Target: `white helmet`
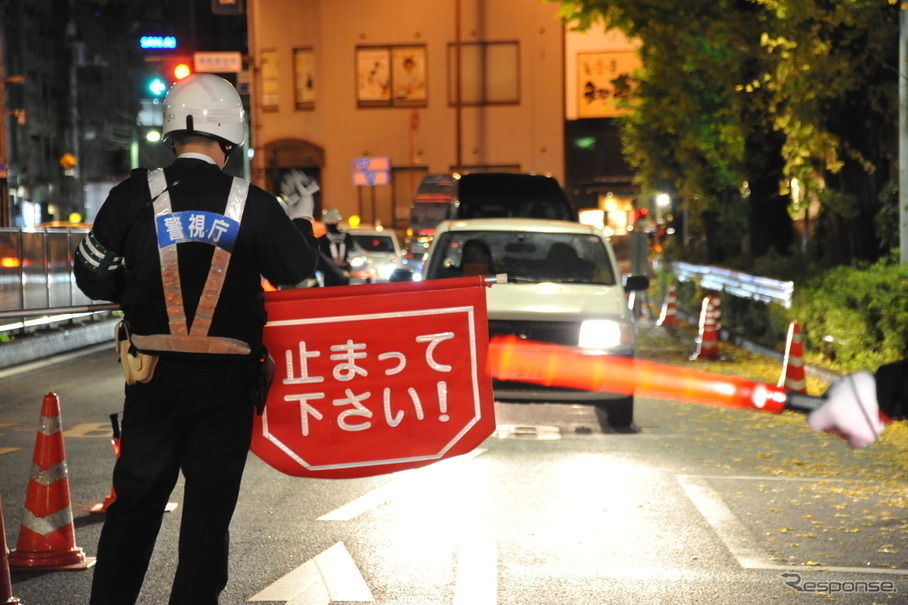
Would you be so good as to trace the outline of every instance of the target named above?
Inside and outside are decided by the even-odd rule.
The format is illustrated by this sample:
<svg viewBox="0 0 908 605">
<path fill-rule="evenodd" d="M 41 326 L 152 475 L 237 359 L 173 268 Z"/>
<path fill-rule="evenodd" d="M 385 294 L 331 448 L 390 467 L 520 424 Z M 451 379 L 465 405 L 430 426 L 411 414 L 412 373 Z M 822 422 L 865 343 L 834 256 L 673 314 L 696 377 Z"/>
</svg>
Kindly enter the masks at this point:
<svg viewBox="0 0 908 605">
<path fill-rule="evenodd" d="M 323 222 L 326 224 L 338 224 L 342 220 L 342 216 L 338 209 L 334 208 L 323 211 Z"/>
<path fill-rule="evenodd" d="M 244 117 L 245 113 L 241 99 L 235 88 L 227 80 L 212 74 L 204 73 L 189 76 L 175 83 L 168 92 L 163 103 L 163 138 L 175 132 L 185 132 L 207 136 L 232 145 L 241 145 L 245 139 Z"/>
</svg>

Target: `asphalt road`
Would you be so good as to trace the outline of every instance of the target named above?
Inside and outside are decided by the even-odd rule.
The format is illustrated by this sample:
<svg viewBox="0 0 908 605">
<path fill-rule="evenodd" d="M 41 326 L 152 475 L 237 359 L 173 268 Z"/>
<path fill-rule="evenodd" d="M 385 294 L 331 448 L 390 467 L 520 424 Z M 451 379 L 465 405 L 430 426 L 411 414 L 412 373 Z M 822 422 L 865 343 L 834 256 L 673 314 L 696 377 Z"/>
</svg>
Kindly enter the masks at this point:
<svg viewBox="0 0 908 605">
<path fill-rule="evenodd" d="M 496 404 L 498 431 L 469 455 L 412 471 L 367 478 L 337 480 L 288 478 L 251 456 L 232 532 L 231 580 L 221 600 L 224 605 L 366 603 L 386 605 L 558 605 L 666 603 L 727 604 L 803 603 L 834 598 L 836 603 L 905 603 L 908 596 L 908 434 L 895 426 L 873 447 L 854 453 L 841 440 L 807 431 L 804 418 L 645 399 L 638 401 L 636 434 L 615 434 L 601 428 L 592 409 L 584 406 Z M 113 458 L 108 417 L 122 401 L 121 374 L 109 346 L 21 373 L 0 371 L 0 490 L 9 549 L 16 548 L 42 399 L 51 390 L 60 397 L 77 546 L 93 557 L 103 517 L 88 511 L 108 495 Z M 26 605 L 87 604 L 92 570 L 59 572 L 14 572 L 12 591 Z M 166 515 L 140 603 L 166 604 L 180 521 L 181 485 L 172 494 L 178 508 Z"/>
</svg>

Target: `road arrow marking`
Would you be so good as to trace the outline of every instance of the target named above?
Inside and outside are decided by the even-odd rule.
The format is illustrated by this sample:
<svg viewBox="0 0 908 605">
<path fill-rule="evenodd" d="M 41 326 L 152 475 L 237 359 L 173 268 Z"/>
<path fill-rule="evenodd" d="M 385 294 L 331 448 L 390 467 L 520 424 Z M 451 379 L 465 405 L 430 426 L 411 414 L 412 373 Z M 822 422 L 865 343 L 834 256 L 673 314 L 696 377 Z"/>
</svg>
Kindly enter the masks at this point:
<svg viewBox="0 0 908 605">
<path fill-rule="evenodd" d="M 342 542 L 338 542 L 329 548 L 273 583 L 249 599 L 249 602 L 258 601 L 282 601 L 289 605 L 328 605 L 333 602 L 374 602 L 373 596 L 354 561 Z"/>
</svg>

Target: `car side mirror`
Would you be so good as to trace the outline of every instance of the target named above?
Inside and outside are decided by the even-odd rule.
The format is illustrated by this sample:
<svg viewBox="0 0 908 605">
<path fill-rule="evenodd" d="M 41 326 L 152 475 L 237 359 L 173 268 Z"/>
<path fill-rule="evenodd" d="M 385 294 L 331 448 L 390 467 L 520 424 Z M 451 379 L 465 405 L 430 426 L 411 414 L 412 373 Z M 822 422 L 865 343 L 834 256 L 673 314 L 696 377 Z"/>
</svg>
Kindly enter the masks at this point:
<svg viewBox="0 0 908 605">
<path fill-rule="evenodd" d="M 649 277 L 645 275 L 633 275 L 627 277 L 624 288 L 626 292 L 637 291 L 643 291 L 648 289 L 650 283 L 649 281 Z"/>
</svg>

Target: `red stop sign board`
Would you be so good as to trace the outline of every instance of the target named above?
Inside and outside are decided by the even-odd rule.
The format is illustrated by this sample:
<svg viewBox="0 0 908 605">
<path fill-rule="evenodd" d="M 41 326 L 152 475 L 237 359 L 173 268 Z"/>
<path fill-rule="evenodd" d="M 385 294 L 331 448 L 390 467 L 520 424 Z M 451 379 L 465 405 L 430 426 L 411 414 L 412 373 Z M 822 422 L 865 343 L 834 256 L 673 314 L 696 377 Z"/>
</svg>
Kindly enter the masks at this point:
<svg viewBox="0 0 908 605">
<path fill-rule="evenodd" d="M 369 476 L 424 466 L 449 457 L 470 452 L 495 430 L 494 404 L 487 364 L 488 334 L 484 279 L 479 277 L 276 291 L 265 293 L 268 321 L 264 329 L 264 342 L 276 364 L 276 373 L 263 416 L 256 416 L 251 451 L 279 471 L 294 476 L 340 478 Z"/>
</svg>

